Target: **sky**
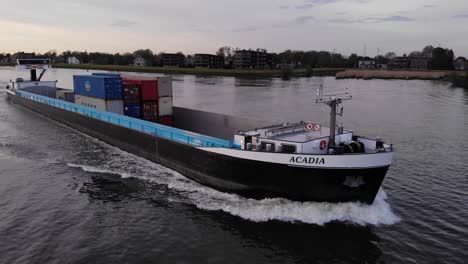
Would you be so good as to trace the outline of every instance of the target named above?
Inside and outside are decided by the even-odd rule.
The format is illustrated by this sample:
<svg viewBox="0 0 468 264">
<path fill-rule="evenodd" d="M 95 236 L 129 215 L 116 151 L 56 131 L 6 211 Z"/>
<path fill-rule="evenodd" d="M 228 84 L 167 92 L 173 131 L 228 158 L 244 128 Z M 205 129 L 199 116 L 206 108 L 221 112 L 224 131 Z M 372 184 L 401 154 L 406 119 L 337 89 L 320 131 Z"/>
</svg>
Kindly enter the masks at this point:
<svg viewBox="0 0 468 264">
<path fill-rule="evenodd" d="M 234 0 L 75 0 L 0 0 L 1 11 L 0 22 L 0 52 L 45 52 L 49 50 L 63 51 L 68 50 L 110 52 L 126 52 L 148 47 L 155 52 L 215 53 L 218 48 L 226 45 L 241 48 L 265 48 L 270 52 L 280 52 L 287 49 L 300 50 L 323 50 L 348 55 L 352 53 L 370 56 L 393 51 L 400 55 L 421 49 L 427 45 L 440 46 L 452 48 L 457 56 L 468 56 L 468 0 L 462 0 Z"/>
</svg>

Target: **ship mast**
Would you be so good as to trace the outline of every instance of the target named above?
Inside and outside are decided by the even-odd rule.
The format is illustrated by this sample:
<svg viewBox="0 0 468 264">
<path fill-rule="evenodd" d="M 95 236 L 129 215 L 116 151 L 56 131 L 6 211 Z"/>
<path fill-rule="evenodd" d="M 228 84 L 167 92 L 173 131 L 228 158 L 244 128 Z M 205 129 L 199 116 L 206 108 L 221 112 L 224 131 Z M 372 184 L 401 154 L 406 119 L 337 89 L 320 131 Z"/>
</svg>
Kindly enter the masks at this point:
<svg viewBox="0 0 468 264">
<path fill-rule="evenodd" d="M 337 115 L 342 116 L 343 112 L 343 107 L 338 114 L 337 107 L 341 104 L 343 100 L 348 100 L 352 99 L 352 97 L 349 88 L 346 88 L 344 92 L 337 93 L 323 94 L 323 86 L 320 87 L 317 91 L 317 96 L 316 103 L 322 103 L 326 104 L 331 107 L 330 116 L 330 133 L 329 138 L 328 149 L 334 149 L 336 144 L 335 142 L 336 132 L 336 123 Z"/>
<path fill-rule="evenodd" d="M 30 81 L 34 82 L 36 81 L 40 81 L 42 78 L 47 69 L 51 68 L 50 64 L 52 60 L 48 59 L 39 59 L 35 58 L 37 59 L 17 59 L 17 64 L 16 69 L 19 70 L 30 70 Z M 39 76 L 38 78 L 37 76 L 37 70 L 40 70 L 38 69 L 42 69 L 42 71 Z"/>
</svg>

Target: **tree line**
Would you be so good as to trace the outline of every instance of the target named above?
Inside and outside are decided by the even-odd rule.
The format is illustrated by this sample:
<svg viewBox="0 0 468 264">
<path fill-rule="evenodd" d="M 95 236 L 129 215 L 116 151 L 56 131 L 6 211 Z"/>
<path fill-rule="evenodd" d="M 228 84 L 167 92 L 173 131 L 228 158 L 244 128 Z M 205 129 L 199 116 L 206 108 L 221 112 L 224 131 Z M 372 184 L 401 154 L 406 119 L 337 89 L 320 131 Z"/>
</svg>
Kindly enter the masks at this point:
<svg viewBox="0 0 468 264">
<path fill-rule="evenodd" d="M 354 53 L 349 56 L 345 56 L 339 53 L 324 51 L 316 51 L 286 50 L 280 53 L 271 53 L 273 66 L 280 67 L 287 65 L 296 68 L 350 68 L 357 67 L 359 60 L 372 58 L 360 56 Z M 92 52 L 70 51 L 65 51 L 60 54 L 53 50 L 42 54 L 33 54 L 38 57 L 46 57 L 57 63 L 65 63 L 67 58 L 73 56 L 79 59 L 81 63 L 90 64 L 113 65 L 131 65 L 136 57 L 142 57 L 146 62 L 146 66 L 160 66 L 162 53 L 155 53 L 149 49 L 140 49 L 133 52 L 119 53 Z M 441 47 L 434 47 L 429 45 L 418 51 L 413 51 L 408 54 L 404 54 L 399 57 L 420 58 L 428 58 L 432 69 L 448 70 L 453 69 L 453 63 L 455 56 L 453 50 Z M 223 46 L 217 50 L 216 55 L 223 57 L 228 62 L 225 67 L 232 67 L 235 52 L 240 49 L 228 46 Z M 384 55 L 380 55 L 373 58 L 377 64 L 386 64 L 398 55 L 394 52 L 389 52 Z M 11 54 L 0 53 L 0 59 L 11 56 Z M 260 52 L 267 52 L 266 49 L 259 48 L 254 50 Z M 181 51 L 177 53 L 185 56 Z M 191 55 L 185 57 L 189 59 Z"/>
</svg>

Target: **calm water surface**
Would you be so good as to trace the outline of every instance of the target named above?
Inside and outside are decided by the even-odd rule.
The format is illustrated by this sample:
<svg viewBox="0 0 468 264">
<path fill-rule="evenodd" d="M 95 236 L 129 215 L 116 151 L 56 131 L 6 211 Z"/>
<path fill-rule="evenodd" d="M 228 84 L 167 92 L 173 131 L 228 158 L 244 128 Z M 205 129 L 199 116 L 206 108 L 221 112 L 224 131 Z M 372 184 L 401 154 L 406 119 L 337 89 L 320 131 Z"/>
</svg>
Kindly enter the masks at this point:
<svg viewBox="0 0 468 264">
<path fill-rule="evenodd" d="M 378 136 L 395 144 L 398 150 L 395 161 L 374 204 L 370 206 L 356 204 L 299 203 L 283 199 L 254 200 L 219 192 L 192 182 L 176 172 L 122 151 L 8 102 L 4 93 L 0 91 L 0 263 L 350 263 L 466 263 L 468 259 L 468 157 L 468 90 L 443 82 L 421 81 L 346 80 L 338 81 L 331 78 L 302 78 L 285 81 L 278 79 L 252 79 L 224 77 L 203 77 L 174 75 L 174 102 L 179 106 L 274 121 L 313 120 L 327 123 L 328 108 L 315 104 L 314 89 L 321 84 L 330 89 L 351 88 L 354 99 L 344 103 L 345 114 L 341 120 L 346 127 L 365 135 Z M 60 70 L 49 71 L 44 78 L 58 80 L 61 87 L 72 87 L 72 75 L 86 73 L 81 70 Z M 0 68 L 0 88 L 10 79 L 28 75 L 9 68 Z"/>
</svg>

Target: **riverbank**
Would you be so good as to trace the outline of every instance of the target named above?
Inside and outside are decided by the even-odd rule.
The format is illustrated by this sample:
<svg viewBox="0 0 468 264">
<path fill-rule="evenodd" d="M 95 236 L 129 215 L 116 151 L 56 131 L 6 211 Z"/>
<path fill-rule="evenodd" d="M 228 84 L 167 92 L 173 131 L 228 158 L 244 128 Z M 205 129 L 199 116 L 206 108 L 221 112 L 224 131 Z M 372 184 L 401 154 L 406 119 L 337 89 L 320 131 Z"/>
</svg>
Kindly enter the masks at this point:
<svg viewBox="0 0 468 264">
<path fill-rule="evenodd" d="M 173 74 L 201 75 L 214 76 L 226 76 L 249 77 L 283 77 L 283 72 L 280 70 L 248 70 L 226 69 L 187 68 L 152 67 L 115 65 L 104 65 L 82 64 L 75 65 L 69 64 L 54 64 L 53 68 L 77 69 L 98 70 L 134 72 L 156 73 Z M 345 70 L 341 68 L 316 68 L 311 70 L 303 69 L 297 69 L 293 70 L 289 73 L 291 77 L 328 76 L 334 76 L 339 72 Z"/>
<path fill-rule="evenodd" d="M 404 79 L 408 80 L 410 79 L 431 80 L 444 79 L 448 78 L 461 77 L 465 77 L 465 71 L 444 71 L 430 70 L 424 71 L 402 70 L 361 70 L 355 69 L 351 70 L 349 69 L 344 71 L 336 73 L 336 79 L 356 78 L 369 79 Z"/>
</svg>

